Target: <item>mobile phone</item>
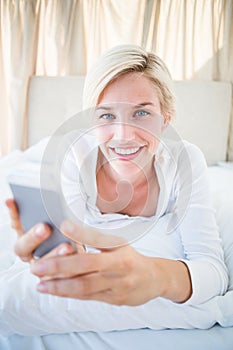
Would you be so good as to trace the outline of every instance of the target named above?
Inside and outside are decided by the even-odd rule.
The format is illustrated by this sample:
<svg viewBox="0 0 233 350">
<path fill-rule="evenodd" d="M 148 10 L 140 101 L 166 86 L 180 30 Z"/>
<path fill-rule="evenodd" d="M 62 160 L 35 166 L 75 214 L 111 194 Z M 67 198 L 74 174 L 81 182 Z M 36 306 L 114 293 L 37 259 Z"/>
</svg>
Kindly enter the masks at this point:
<svg viewBox="0 0 233 350">
<path fill-rule="evenodd" d="M 48 239 L 35 249 L 34 254 L 34 258 L 39 258 L 46 254 L 51 250 L 60 244 L 65 242 L 72 243 L 69 239 L 63 235 L 59 229 L 61 223 L 65 218 L 64 209 L 59 195 L 56 191 L 48 189 L 41 189 L 38 185 L 38 181 L 28 181 L 26 174 L 22 175 L 9 175 L 8 180 L 14 199 L 17 204 L 22 225 L 25 231 L 26 232 L 35 225 L 41 222 L 48 224 L 51 228 L 52 232 Z M 46 197 L 46 204 L 44 199 L 43 197 Z"/>
</svg>

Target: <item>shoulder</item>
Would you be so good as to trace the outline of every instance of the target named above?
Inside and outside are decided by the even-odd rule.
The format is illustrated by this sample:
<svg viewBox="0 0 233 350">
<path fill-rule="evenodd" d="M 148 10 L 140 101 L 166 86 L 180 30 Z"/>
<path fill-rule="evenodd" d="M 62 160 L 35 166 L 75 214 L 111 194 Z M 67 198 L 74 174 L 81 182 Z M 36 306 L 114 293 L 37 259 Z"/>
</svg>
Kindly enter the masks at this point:
<svg viewBox="0 0 233 350">
<path fill-rule="evenodd" d="M 185 140 L 182 140 L 183 146 L 184 144 L 184 149 L 185 149 L 189 156 L 192 161 L 202 162 L 206 164 L 206 161 L 203 153 L 200 148 L 196 145 Z"/>
<path fill-rule="evenodd" d="M 164 139 L 160 147 L 159 156 L 160 158 L 164 158 L 178 170 L 180 168 L 190 168 L 193 170 L 200 168 L 202 170 L 208 167 L 207 166 L 206 161 L 204 155 L 198 146 L 185 140 L 176 140 Z"/>
<path fill-rule="evenodd" d="M 158 163 L 163 175 L 164 182 L 169 193 L 174 195 L 176 197 L 178 192 L 185 192 L 190 194 L 193 189 L 198 187 L 203 188 L 202 184 L 207 184 L 208 178 L 207 166 L 206 163 L 205 158 L 201 150 L 195 145 L 185 140 L 165 140 L 161 146 L 158 158 Z"/>
</svg>

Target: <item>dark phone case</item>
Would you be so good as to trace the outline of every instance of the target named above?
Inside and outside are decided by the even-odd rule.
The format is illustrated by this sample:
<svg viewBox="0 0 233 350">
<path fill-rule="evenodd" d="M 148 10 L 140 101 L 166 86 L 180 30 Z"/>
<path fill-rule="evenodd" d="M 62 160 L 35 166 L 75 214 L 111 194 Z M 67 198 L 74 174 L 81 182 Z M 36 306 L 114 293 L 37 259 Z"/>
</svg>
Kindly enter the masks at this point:
<svg viewBox="0 0 233 350">
<path fill-rule="evenodd" d="M 57 193 L 52 191 L 46 191 L 46 198 L 48 198 L 48 202 L 49 208 L 52 208 L 52 220 L 45 207 L 43 202 L 41 193 L 40 188 L 36 188 L 13 184 L 11 182 L 10 185 L 13 195 L 18 207 L 21 220 L 25 233 L 29 230 L 35 225 L 41 222 L 48 224 L 52 229 L 52 233 L 49 238 L 38 247 L 34 252 L 34 257 L 38 258 L 44 255 L 54 248 L 58 245 L 64 242 L 69 242 L 71 241 L 61 233 L 58 228 L 60 224 L 64 219 L 64 217 L 61 204 Z M 55 226 L 54 221 L 56 224 Z"/>
</svg>

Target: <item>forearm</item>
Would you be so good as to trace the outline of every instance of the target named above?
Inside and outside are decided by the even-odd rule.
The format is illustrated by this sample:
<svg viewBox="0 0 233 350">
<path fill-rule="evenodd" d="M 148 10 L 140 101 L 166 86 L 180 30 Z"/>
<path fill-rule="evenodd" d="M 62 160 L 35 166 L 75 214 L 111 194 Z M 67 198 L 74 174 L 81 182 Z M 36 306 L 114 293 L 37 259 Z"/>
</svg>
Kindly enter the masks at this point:
<svg viewBox="0 0 233 350">
<path fill-rule="evenodd" d="M 187 301 L 191 297 L 192 291 L 192 285 L 190 275 L 188 268 L 184 262 L 177 260 L 173 260 L 161 258 L 150 258 L 153 266 L 154 277 L 153 280 L 154 284 L 158 284 L 158 274 L 160 275 L 159 279 L 161 282 L 161 292 L 160 296 L 175 302 L 181 303 Z M 156 291 L 159 286 L 154 285 Z"/>
</svg>

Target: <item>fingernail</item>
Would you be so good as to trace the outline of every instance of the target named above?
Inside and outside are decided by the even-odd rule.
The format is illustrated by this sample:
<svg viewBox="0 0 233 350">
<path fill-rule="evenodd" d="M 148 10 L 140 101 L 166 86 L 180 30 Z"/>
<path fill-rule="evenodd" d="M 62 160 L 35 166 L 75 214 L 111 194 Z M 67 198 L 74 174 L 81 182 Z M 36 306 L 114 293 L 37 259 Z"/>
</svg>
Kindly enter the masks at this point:
<svg viewBox="0 0 233 350">
<path fill-rule="evenodd" d="M 35 227 L 34 232 L 34 233 L 37 237 L 42 238 L 46 237 L 47 235 L 47 233 L 43 224 L 39 224 Z"/>
<path fill-rule="evenodd" d="M 45 282 L 40 282 L 37 286 L 37 290 L 40 292 L 44 293 L 48 292 L 48 290 L 47 286 Z"/>
<path fill-rule="evenodd" d="M 62 221 L 61 227 L 61 231 L 63 231 L 69 233 L 73 233 L 75 229 L 75 225 L 72 222 L 68 221 L 64 221 L 63 223 Z"/>
<path fill-rule="evenodd" d="M 69 250 L 67 246 L 65 246 L 61 247 L 59 250 L 58 248 L 57 254 L 63 256 L 68 254 L 69 252 Z"/>
</svg>

